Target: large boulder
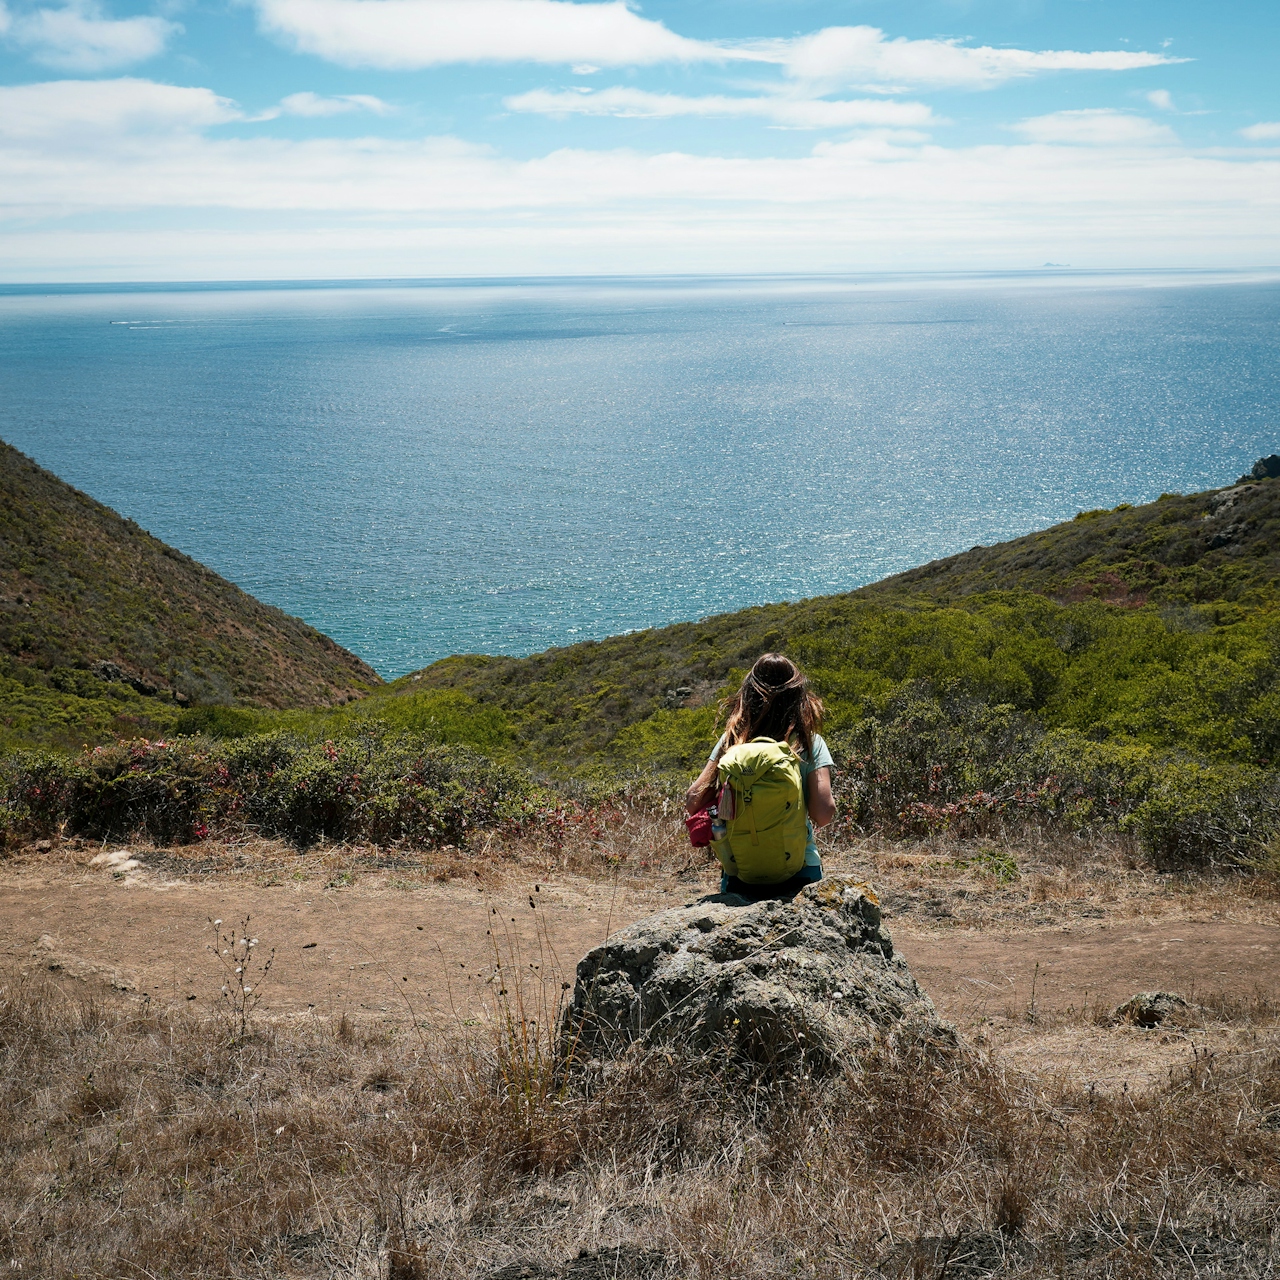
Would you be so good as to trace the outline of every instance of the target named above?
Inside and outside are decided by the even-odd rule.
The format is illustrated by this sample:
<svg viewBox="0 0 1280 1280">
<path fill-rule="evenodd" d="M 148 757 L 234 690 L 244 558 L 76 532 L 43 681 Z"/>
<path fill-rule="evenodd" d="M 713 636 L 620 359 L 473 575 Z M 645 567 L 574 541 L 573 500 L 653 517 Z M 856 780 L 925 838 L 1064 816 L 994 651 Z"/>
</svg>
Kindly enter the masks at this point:
<svg viewBox="0 0 1280 1280">
<path fill-rule="evenodd" d="M 576 1059 L 613 1057 L 636 1042 L 704 1051 L 727 1048 L 756 1061 L 787 1063 L 802 1058 L 810 1068 L 830 1067 L 878 1042 L 924 1041 L 942 1045 L 955 1044 L 954 1028 L 942 1022 L 883 927 L 878 899 L 868 884 L 834 876 L 806 887 L 792 901 L 749 904 L 734 895 L 719 895 L 651 916 L 612 936 L 581 959 L 563 1031 Z"/>
</svg>

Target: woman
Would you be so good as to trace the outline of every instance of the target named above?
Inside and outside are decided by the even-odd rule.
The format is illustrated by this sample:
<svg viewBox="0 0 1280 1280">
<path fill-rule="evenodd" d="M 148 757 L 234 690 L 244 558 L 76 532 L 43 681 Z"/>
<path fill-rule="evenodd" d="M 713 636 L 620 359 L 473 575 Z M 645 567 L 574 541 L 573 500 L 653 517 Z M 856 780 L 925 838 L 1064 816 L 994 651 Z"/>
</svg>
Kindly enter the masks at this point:
<svg viewBox="0 0 1280 1280">
<path fill-rule="evenodd" d="M 791 899 L 804 885 L 821 879 L 823 872 L 813 831 L 830 823 L 836 814 L 830 779 L 835 764 L 826 743 L 818 733 L 824 711 L 822 701 L 810 691 L 807 679 L 792 661 L 781 654 L 771 653 L 759 657 L 735 694 L 721 708 L 727 724 L 704 769 L 686 793 L 686 809 L 692 815 L 715 801 L 720 757 L 728 748 L 762 737 L 788 742 L 799 757 L 808 822 L 805 862 L 800 872 L 779 884 L 748 884 L 727 873 L 722 875 L 721 893 L 734 893 L 753 901 L 774 898 Z"/>
</svg>

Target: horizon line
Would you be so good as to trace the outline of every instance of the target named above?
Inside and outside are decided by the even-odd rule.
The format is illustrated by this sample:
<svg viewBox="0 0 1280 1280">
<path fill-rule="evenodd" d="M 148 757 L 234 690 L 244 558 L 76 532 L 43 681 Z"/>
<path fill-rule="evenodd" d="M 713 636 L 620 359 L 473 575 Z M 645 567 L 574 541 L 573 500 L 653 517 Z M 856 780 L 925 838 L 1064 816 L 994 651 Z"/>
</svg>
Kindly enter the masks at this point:
<svg viewBox="0 0 1280 1280">
<path fill-rule="evenodd" d="M 1280 275 L 1280 264 L 1261 264 L 1245 267 L 1203 266 L 1076 267 L 1069 264 L 1046 263 L 1037 267 L 799 271 L 713 272 L 630 272 L 573 274 L 384 276 L 197 278 L 0 281 L 0 296 L 23 296 L 42 292 L 57 293 L 129 291 L 230 290 L 463 287 L 562 283 L 645 284 L 758 281 L 762 282 L 939 280 L 1046 279 L 1135 276 L 1215 276 Z"/>
</svg>

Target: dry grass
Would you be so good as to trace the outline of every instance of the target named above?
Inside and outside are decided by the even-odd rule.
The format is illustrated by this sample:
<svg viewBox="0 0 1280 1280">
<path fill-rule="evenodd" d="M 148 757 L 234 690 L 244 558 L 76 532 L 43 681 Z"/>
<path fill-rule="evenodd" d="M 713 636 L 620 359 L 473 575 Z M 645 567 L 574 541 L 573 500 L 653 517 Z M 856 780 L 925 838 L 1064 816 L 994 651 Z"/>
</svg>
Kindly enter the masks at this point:
<svg viewBox="0 0 1280 1280">
<path fill-rule="evenodd" d="M 874 1053 L 838 1079 L 806 1082 L 784 1094 L 727 1060 L 659 1054 L 566 1072 L 552 1040 L 560 981 L 547 985 L 507 934 L 495 932 L 492 1017 L 442 1033 L 421 1027 L 407 989 L 402 1025 L 339 1019 L 204 1018 L 59 984 L 45 973 L 0 984 L 0 1268 L 47 1277 L 337 1277 L 398 1280 L 528 1274 L 588 1280 L 656 1275 L 745 1280 L 799 1276 L 1025 1277 L 1268 1276 L 1280 1232 L 1280 1030 L 1274 996 L 1208 1000 L 1196 1017 L 1232 1028 L 1146 1092 L 1089 1090 L 1065 1074 L 1015 1070 L 1007 1053 L 977 1048 L 951 1059 Z M 1119 843 L 1052 842 L 1025 832 L 1015 841 L 852 842 L 831 851 L 830 862 L 866 868 L 905 911 L 953 910 L 976 921 L 1036 920 L 1043 910 L 1178 908 L 1187 900 L 1273 911 L 1275 902 L 1245 877 L 1195 882 L 1155 875 Z M 478 871 L 493 882 L 535 868 L 645 884 L 699 868 L 672 814 L 634 808 L 552 839 L 491 842 L 467 857 L 331 845 L 301 856 L 275 841 L 152 852 L 143 859 L 211 875 L 404 878 L 406 884 Z M 83 862 L 91 849 L 44 852 Z M 1083 1009 L 1082 1025 L 1106 1012 Z"/>
<path fill-rule="evenodd" d="M 1106 1096 L 1006 1069 L 998 1056 L 969 1053 L 950 1059 L 874 1053 L 836 1080 L 806 1081 L 784 1093 L 724 1059 L 639 1054 L 610 1069 L 565 1070 L 553 1051 L 544 988 L 515 981 L 511 957 L 489 1025 L 439 1038 L 419 1028 L 309 1019 L 237 1025 L 75 994 L 44 978 L 9 981 L 0 993 L 4 1183 L 0 1187 L 0 1255 L 16 1274 L 55 1277 L 476 1277 L 519 1259 L 546 1264 L 609 1248 L 612 1267 L 574 1274 L 637 1274 L 661 1254 L 670 1274 L 700 1278 L 886 1275 L 1265 1276 L 1280 1202 L 1275 1127 L 1280 1117 L 1280 1040 L 1267 1020 L 1239 1053 L 1203 1053 L 1151 1094 Z M 1216 1013 L 1271 1019 L 1270 1006 Z"/>
<path fill-rule="evenodd" d="M 304 850 L 282 839 L 249 835 L 206 839 L 194 844 L 159 846 L 142 832 L 127 841 L 99 842 L 75 837 L 40 841 L 13 848 L 3 859 L 5 869 L 83 869 L 102 850 L 128 844 L 150 872 L 189 879 L 217 876 L 248 876 L 264 886 L 318 878 L 337 886 L 374 876 L 407 888 L 461 878 L 478 880 L 493 888 L 511 880 L 566 872 L 598 881 L 642 887 L 704 870 L 713 860 L 708 852 L 690 848 L 679 809 L 673 802 L 609 806 L 599 810 L 567 812 L 564 822 L 521 834 L 498 830 L 474 832 L 467 846 L 420 847 L 409 843 L 388 847 L 370 843 L 319 840 Z"/>
<path fill-rule="evenodd" d="M 829 869 L 863 875 L 875 881 L 890 912 L 917 925 L 1028 928 L 1107 917 L 1120 919 L 1182 917 L 1247 919 L 1280 924 L 1280 881 L 1269 868 L 1172 874 L 1155 870 L 1130 839 L 1108 834 L 1080 836 L 1027 825 L 996 838 L 964 839 L 945 833 L 921 840 L 891 840 L 876 836 L 831 843 L 823 852 Z"/>
</svg>

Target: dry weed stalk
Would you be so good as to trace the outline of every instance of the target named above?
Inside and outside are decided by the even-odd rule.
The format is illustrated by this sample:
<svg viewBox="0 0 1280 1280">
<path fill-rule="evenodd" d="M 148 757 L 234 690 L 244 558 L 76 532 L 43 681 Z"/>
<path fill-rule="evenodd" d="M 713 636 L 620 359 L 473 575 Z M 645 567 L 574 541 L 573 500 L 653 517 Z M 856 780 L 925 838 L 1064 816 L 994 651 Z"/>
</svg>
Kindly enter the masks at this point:
<svg viewBox="0 0 1280 1280">
<path fill-rule="evenodd" d="M 251 935 L 251 917 L 246 913 L 239 927 L 222 933 L 222 919 L 208 919 L 214 939 L 207 947 L 223 971 L 225 979 L 220 991 L 221 1006 L 235 1035 L 241 1038 L 247 1035 L 250 1019 L 263 997 L 263 987 L 274 964 L 275 948 L 271 949 L 263 960 L 258 950 L 259 940 Z"/>
</svg>

